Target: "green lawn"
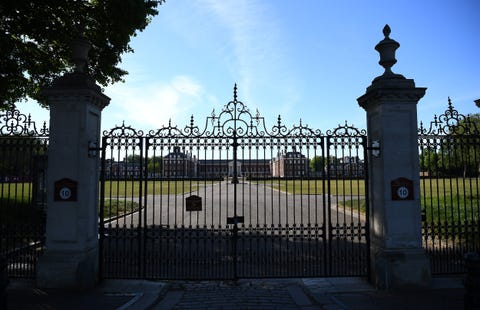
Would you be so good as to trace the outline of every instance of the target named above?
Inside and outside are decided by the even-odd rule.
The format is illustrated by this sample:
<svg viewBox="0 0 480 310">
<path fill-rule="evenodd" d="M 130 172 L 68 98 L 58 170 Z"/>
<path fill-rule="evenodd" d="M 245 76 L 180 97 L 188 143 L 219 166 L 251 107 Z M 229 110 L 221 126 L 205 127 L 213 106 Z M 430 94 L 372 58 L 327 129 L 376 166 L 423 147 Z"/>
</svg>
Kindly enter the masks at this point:
<svg viewBox="0 0 480 310">
<path fill-rule="evenodd" d="M 111 217 L 119 216 L 123 214 L 126 214 L 139 210 L 139 204 L 136 202 L 124 200 L 109 199 L 105 199 L 104 202 L 104 218 L 107 219 Z"/>
<path fill-rule="evenodd" d="M 28 204 L 31 199 L 32 189 L 32 183 L 0 183 L 0 207 L 4 207 L 3 206 L 8 203 L 10 205 L 15 203 L 18 204 Z"/>
<path fill-rule="evenodd" d="M 422 209 L 426 210 L 426 217 L 427 223 L 453 223 L 478 222 L 479 218 L 480 200 L 480 181 L 475 178 L 457 178 L 453 179 L 422 179 L 420 183 L 421 199 Z M 330 185 L 330 191 L 331 195 L 340 196 L 363 196 L 365 192 L 365 184 L 364 180 L 339 180 L 334 179 L 330 180 L 268 180 L 260 183 L 293 194 L 322 194 L 327 192 L 328 183 Z M 354 199 L 339 203 L 347 208 L 359 208 L 364 213 L 366 204 L 364 199 Z"/>
<path fill-rule="evenodd" d="M 353 179 L 349 180 L 333 179 L 329 181 L 327 180 L 268 180 L 264 182 L 260 181 L 258 183 L 267 185 L 279 190 L 287 192 L 291 194 L 323 194 L 328 192 L 328 186 L 330 186 L 330 193 L 333 195 L 363 196 L 365 191 L 365 184 L 364 180 Z"/>
<path fill-rule="evenodd" d="M 422 209 L 425 210 L 426 218 L 426 222 L 431 224 L 446 223 L 451 223 L 478 222 L 479 218 L 480 199 L 479 190 L 479 181 L 475 178 L 458 178 L 454 179 L 421 179 L 421 199 Z"/>
<path fill-rule="evenodd" d="M 365 214 L 366 212 L 366 201 L 365 199 L 361 199 L 357 200 L 358 199 L 351 199 L 353 200 L 340 201 L 338 204 L 347 208 L 356 210 L 360 210 L 361 213 Z"/>
</svg>

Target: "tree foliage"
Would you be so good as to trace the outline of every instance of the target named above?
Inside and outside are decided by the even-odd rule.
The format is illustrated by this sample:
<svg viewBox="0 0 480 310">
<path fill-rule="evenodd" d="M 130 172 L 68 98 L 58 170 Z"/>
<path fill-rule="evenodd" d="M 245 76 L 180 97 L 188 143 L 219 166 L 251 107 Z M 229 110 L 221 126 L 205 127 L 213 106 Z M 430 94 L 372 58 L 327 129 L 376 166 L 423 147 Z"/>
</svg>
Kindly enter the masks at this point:
<svg viewBox="0 0 480 310">
<path fill-rule="evenodd" d="M 158 175 L 162 173 L 163 162 L 163 158 L 160 156 L 156 156 L 148 159 L 147 170 L 150 173 L 156 174 Z"/>
<path fill-rule="evenodd" d="M 88 73 L 99 83 L 104 86 L 120 81 L 127 72 L 117 66 L 121 61 L 121 54 L 134 51 L 129 44 L 131 37 L 136 35 L 137 31 L 143 31 L 153 16 L 158 14 L 157 8 L 166 0 L 44 0 L 40 1 L 20 0 L 3 0 L 0 5 L 0 110 L 12 107 L 15 103 L 28 97 L 35 99 L 44 105 L 44 99 L 41 95 L 41 90 L 50 85 L 53 79 L 72 69 L 70 45 L 72 40 L 82 32 L 92 45 L 89 55 Z"/>
<path fill-rule="evenodd" d="M 446 177 L 478 177 L 480 172 L 480 114 L 475 114 L 458 120 L 458 122 L 453 122 L 448 125 L 448 132 L 444 135 L 436 135 L 428 137 L 428 142 L 422 143 L 423 147 L 420 157 L 420 171 L 427 172 L 429 176 Z"/>
<path fill-rule="evenodd" d="M 312 172 L 317 173 L 323 172 L 326 164 L 325 159 L 323 156 L 314 156 L 310 161 L 309 165 Z"/>
</svg>

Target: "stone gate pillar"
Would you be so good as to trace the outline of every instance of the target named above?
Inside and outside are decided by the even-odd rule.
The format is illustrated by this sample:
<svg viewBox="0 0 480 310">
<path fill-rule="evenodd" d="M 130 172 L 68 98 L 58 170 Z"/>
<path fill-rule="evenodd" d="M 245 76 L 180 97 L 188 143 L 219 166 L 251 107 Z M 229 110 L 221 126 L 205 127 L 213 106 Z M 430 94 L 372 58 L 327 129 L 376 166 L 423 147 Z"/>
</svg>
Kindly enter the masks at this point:
<svg viewBox="0 0 480 310">
<path fill-rule="evenodd" d="M 87 62 L 90 45 L 84 38 L 76 39 L 73 45 L 73 60 L 75 64 L 75 71 L 56 79 L 50 87 L 44 91 L 50 110 L 50 135 L 48 152 L 46 249 L 38 264 L 37 284 L 41 287 L 56 288 L 86 288 L 94 285 L 98 277 L 98 217 L 99 159 L 94 148 L 99 145 L 102 109 L 109 104 L 110 99 L 102 93 L 100 87 L 82 70 Z"/>
<path fill-rule="evenodd" d="M 383 30 L 385 38 L 374 47 L 380 54 L 379 64 L 385 68 L 384 74 L 374 79 L 364 95 L 357 99 L 360 106 L 366 110 L 369 147 L 369 189 L 371 257 L 371 278 L 377 287 L 384 289 L 429 286 L 431 277 L 429 261 L 422 246 L 419 165 L 416 103 L 424 96 L 426 88 L 415 87 L 414 80 L 392 72 L 391 67 L 396 63 L 395 50 L 399 47 L 399 43 L 389 38 L 390 29 L 387 24 Z"/>
</svg>

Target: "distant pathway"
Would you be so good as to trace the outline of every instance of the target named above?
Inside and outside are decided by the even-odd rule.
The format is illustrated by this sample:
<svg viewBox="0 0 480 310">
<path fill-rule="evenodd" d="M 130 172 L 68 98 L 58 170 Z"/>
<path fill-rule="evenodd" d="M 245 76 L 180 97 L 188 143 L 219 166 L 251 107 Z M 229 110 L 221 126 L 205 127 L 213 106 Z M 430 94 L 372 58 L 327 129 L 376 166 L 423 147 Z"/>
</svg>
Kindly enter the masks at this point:
<svg viewBox="0 0 480 310">
<path fill-rule="evenodd" d="M 225 181 L 213 184 L 208 184 L 191 193 L 172 195 L 147 195 L 147 206 L 146 225 L 152 225 L 186 225 L 211 227 L 211 225 L 225 227 L 227 218 L 233 216 L 234 210 L 234 199 L 233 184 Z M 251 184 L 247 182 L 238 184 L 237 197 L 237 215 L 244 216 L 246 226 L 251 225 L 283 225 L 320 224 L 324 223 L 324 214 L 327 205 L 328 197 L 323 195 L 298 195 L 282 192 L 262 184 Z M 354 213 L 337 206 L 335 197 L 331 197 L 332 223 L 343 223 L 358 222 L 358 215 Z M 185 208 L 185 198 L 193 194 L 202 197 L 202 212 L 188 212 Z M 138 213 L 126 216 L 122 221 L 138 225 Z"/>
</svg>

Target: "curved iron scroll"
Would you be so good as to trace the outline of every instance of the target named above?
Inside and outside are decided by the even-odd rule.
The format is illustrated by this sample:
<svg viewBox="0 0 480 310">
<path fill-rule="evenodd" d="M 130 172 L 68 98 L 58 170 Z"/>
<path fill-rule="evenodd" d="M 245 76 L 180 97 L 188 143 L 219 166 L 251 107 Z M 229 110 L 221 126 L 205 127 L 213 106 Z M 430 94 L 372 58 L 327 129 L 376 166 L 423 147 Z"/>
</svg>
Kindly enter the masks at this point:
<svg viewBox="0 0 480 310">
<path fill-rule="evenodd" d="M 28 115 L 22 114 L 19 110 L 14 108 L 15 109 L 7 110 L 4 114 L 0 114 L 0 135 L 9 135 L 38 136 L 46 136 L 49 134 L 49 130 L 47 127 L 46 122 L 44 122 L 42 127 L 38 130 L 37 130 L 35 122 L 31 120 L 30 114 Z"/>
<path fill-rule="evenodd" d="M 126 126 L 124 121 L 123 121 L 121 126 L 116 126 L 109 130 L 107 130 L 103 131 L 103 136 L 107 137 L 142 137 L 145 133 L 141 130 L 137 130 L 135 129 L 130 126 Z"/>
<path fill-rule="evenodd" d="M 367 133 L 365 129 L 361 129 L 361 130 L 357 128 L 353 125 L 349 125 L 347 121 L 346 120 L 344 125 L 339 125 L 335 128 L 326 132 L 328 136 L 335 136 L 352 137 L 365 136 L 368 134 Z"/>
<path fill-rule="evenodd" d="M 203 129 L 196 125 L 192 114 L 189 124 L 182 129 L 175 125 L 172 125 L 170 120 L 168 125 L 156 130 L 149 130 L 148 137 L 168 137 L 172 136 L 189 138 L 204 137 L 223 137 L 236 136 L 237 138 L 252 137 L 267 137 L 318 136 L 322 135 L 321 130 L 314 130 L 303 124 L 301 120 L 298 126 L 294 125 L 290 130 L 283 124 L 280 116 L 278 116 L 276 124 L 268 131 L 264 118 L 257 109 L 254 115 L 245 104 L 237 99 L 237 85 L 234 86 L 234 96 L 233 100 L 227 103 L 217 115 L 215 108 L 206 119 Z"/>
<path fill-rule="evenodd" d="M 233 100 L 227 103 L 218 114 L 213 110 L 207 118 L 202 129 L 195 122 L 194 115 L 191 116 L 189 124 L 182 128 L 169 121 L 168 125 L 155 130 L 151 130 L 146 134 L 141 130 L 137 130 L 122 123 L 122 125 L 103 132 L 103 136 L 118 137 L 170 137 L 185 138 L 214 137 L 227 137 L 246 138 L 250 137 L 254 138 L 267 137 L 277 138 L 296 137 L 320 137 L 324 135 L 320 129 L 312 129 L 308 125 L 303 123 L 301 119 L 298 125 L 294 125 L 290 128 L 283 124 L 281 116 L 277 116 L 277 122 L 268 130 L 266 125 L 265 118 L 261 115 L 257 109 L 254 115 L 246 105 L 237 99 L 237 86 L 235 83 Z M 345 121 L 345 124 L 326 131 L 327 136 L 357 137 L 366 136 L 366 129 L 359 129 Z"/>
<path fill-rule="evenodd" d="M 480 131 L 479 124 L 473 120 L 470 115 L 464 115 L 460 113 L 454 108 L 450 98 L 448 98 L 448 107 L 446 111 L 439 116 L 435 115 L 433 121 L 431 121 L 428 129 L 423 126 L 423 122 L 420 123 L 420 127 L 418 131 L 420 135 L 445 135 L 449 134 L 462 135 L 479 135 Z"/>
</svg>

